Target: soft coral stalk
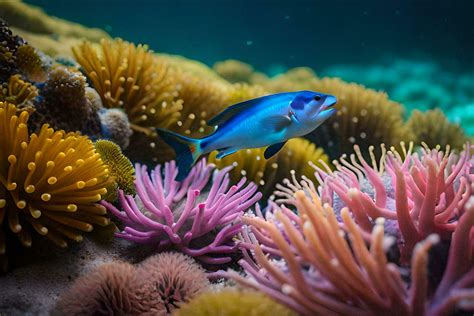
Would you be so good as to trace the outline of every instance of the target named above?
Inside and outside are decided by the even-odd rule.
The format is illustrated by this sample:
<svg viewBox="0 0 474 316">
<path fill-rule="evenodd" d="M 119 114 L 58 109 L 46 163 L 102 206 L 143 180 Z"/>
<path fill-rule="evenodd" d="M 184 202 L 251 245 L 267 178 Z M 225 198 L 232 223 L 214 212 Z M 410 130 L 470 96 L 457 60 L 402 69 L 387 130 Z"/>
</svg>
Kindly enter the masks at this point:
<svg viewBox="0 0 474 316">
<path fill-rule="evenodd" d="M 232 239 L 241 229 L 240 217 L 246 210 L 258 201 L 261 196 L 255 184 L 246 182 L 245 177 L 235 185 L 229 186 L 229 167 L 216 172 L 208 193 L 204 194 L 200 193 L 207 185 L 215 167 L 202 159 L 191 171 L 187 178 L 181 182 L 174 181 L 178 171 L 174 161 L 165 164 L 163 176 L 160 164 L 149 175 L 146 170 L 146 166 L 136 165 L 136 186 L 137 196 L 125 195 L 123 191 L 119 191 L 119 199 L 123 212 L 108 202 L 103 202 L 107 209 L 126 226 L 117 236 L 139 243 L 148 244 L 155 244 L 160 251 L 169 248 L 173 248 L 206 263 L 217 264 L 229 262 L 230 258 L 227 254 L 236 251 L 236 246 Z"/>
</svg>

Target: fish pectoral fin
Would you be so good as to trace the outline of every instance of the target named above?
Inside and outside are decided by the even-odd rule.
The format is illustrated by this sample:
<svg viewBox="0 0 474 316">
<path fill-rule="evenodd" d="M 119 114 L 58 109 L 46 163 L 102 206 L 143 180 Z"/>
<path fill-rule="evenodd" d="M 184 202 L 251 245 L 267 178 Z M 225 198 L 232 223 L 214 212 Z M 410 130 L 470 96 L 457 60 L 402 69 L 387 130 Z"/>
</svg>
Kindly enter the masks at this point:
<svg viewBox="0 0 474 316">
<path fill-rule="evenodd" d="M 288 116 L 276 115 L 275 116 L 271 116 L 264 119 L 262 123 L 264 127 L 269 128 L 271 131 L 278 132 L 286 128 L 292 123 L 292 119 Z"/>
<path fill-rule="evenodd" d="M 281 150 L 281 148 L 286 144 L 286 140 L 285 142 L 274 144 L 267 147 L 264 153 L 264 155 L 265 159 L 269 159 Z"/>
<path fill-rule="evenodd" d="M 225 148 L 221 150 L 220 150 L 216 156 L 217 159 L 221 159 L 236 152 L 239 149 L 233 148 Z"/>
</svg>

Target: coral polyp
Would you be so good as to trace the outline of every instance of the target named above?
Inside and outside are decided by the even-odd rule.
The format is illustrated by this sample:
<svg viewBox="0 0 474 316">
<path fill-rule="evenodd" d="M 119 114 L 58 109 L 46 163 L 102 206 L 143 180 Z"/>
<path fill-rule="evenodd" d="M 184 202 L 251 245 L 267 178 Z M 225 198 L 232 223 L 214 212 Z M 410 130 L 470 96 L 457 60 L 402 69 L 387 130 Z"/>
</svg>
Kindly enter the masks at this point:
<svg viewBox="0 0 474 316">
<path fill-rule="evenodd" d="M 178 171 L 174 161 L 165 164 L 163 169 L 159 164 L 149 175 L 145 166 L 136 164 L 136 197 L 124 194 L 123 190 L 119 191 L 120 210 L 110 203 L 103 201 L 108 210 L 120 220 L 124 226 L 123 231 L 116 235 L 137 243 L 155 245 L 159 251 L 167 249 L 176 249 L 205 263 L 214 264 L 226 263 L 231 261 L 230 255 L 236 251 L 236 246 L 232 239 L 240 230 L 241 224 L 238 220 L 248 208 L 257 202 L 262 195 L 257 192 L 257 186 L 252 183 L 245 185 L 246 179 L 242 179 L 236 184 L 229 187 L 229 167 L 223 169 L 214 174 L 208 193 L 204 189 L 207 185 L 215 166 L 203 159 L 193 168 L 188 176 L 181 182 L 175 181 Z"/>
<path fill-rule="evenodd" d="M 29 135 L 27 127 L 28 114 L 25 110 L 18 115 L 15 105 L 0 102 L 0 250 L 0 254 L 5 254 L 5 239 L 15 235 L 24 247 L 31 247 L 35 235 L 45 236 L 60 247 L 67 247 L 67 240 L 82 241 L 81 232 L 91 232 L 94 225 L 108 225 L 110 220 L 105 216 L 107 210 L 98 203 L 106 192 L 106 187 L 110 184 L 109 171 L 96 152 L 91 141 L 86 137 L 71 133 L 67 134 L 63 131 L 55 131 L 44 124 L 39 133 Z"/>
<path fill-rule="evenodd" d="M 298 214 L 283 206 L 274 206 L 266 212 L 266 218 L 258 211 L 256 217 L 245 217 L 244 222 L 249 226 L 244 229 L 241 246 L 245 253 L 240 263 L 250 277 L 246 278 L 234 272 L 226 273 L 242 284 L 264 292 L 302 315 L 449 315 L 459 305 L 470 310 L 474 298 L 473 279 L 474 268 L 472 264 L 474 240 L 471 233 L 474 226 L 474 203 L 467 204 L 459 223 L 455 230 L 446 270 L 438 287 L 434 290 L 428 280 L 429 250 L 439 242 L 439 235 L 432 234 L 417 243 L 411 261 L 410 282 L 403 278 L 405 270 L 388 261 L 385 252 L 394 239 L 384 234 L 384 218 L 378 218 L 372 230 L 368 235 L 358 226 L 346 207 L 340 211 L 341 221 L 337 219 L 333 209 L 314 194 L 309 198 L 304 191 L 296 191 L 295 198 Z"/>
</svg>

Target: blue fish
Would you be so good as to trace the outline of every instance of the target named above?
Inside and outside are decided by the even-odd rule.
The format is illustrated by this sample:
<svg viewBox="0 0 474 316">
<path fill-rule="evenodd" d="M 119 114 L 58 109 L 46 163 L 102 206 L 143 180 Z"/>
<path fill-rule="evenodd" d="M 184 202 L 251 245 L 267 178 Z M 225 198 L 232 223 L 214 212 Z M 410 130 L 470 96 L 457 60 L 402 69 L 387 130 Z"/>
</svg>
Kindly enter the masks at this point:
<svg viewBox="0 0 474 316">
<path fill-rule="evenodd" d="M 176 180 L 180 181 L 184 179 L 192 166 L 197 160 L 201 156 L 216 150 L 218 151 L 217 158 L 219 159 L 245 148 L 256 148 L 268 146 L 264 153 L 264 157 L 268 159 L 277 153 L 289 139 L 306 135 L 314 130 L 326 120 L 335 113 L 336 97 L 312 91 L 301 91 L 275 94 L 249 100 L 231 106 L 221 112 L 207 122 L 208 126 L 216 126 L 215 132 L 201 139 L 187 137 L 159 128 L 155 129 L 163 140 L 173 148 L 176 153 L 176 159 L 179 170 Z"/>
</svg>

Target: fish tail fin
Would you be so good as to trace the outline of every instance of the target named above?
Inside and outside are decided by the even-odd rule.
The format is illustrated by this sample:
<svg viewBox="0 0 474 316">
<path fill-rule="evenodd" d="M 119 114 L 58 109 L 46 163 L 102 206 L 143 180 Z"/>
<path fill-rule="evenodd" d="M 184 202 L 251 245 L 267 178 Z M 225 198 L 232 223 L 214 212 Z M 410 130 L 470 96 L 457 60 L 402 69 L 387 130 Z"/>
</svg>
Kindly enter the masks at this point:
<svg viewBox="0 0 474 316">
<path fill-rule="evenodd" d="M 156 131 L 158 134 L 168 145 L 172 147 L 176 154 L 176 161 L 178 168 L 178 174 L 176 178 L 177 181 L 181 181 L 185 179 L 189 172 L 191 168 L 201 155 L 202 153 L 200 143 L 201 140 L 183 136 L 173 132 L 160 128 L 156 128 Z"/>
</svg>

